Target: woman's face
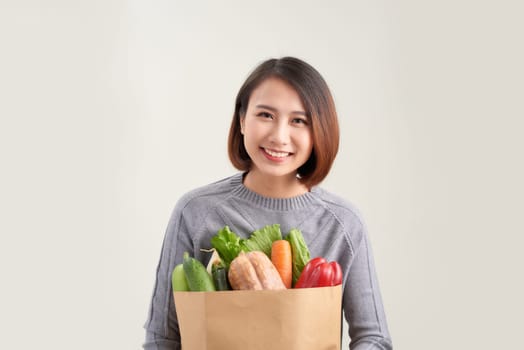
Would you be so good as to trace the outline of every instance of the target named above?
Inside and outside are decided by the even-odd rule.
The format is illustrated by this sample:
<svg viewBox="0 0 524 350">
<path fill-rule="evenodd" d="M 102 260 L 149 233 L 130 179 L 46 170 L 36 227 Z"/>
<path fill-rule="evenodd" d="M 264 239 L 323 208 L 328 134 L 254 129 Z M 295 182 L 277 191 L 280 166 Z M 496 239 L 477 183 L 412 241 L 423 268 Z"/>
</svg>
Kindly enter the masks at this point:
<svg viewBox="0 0 524 350">
<path fill-rule="evenodd" d="M 250 97 L 246 114 L 241 120 L 241 130 L 244 137 L 244 145 L 252 161 L 250 172 L 269 177 L 296 177 L 297 169 L 307 161 L 312 151 L 313 145 L 311 126 L 303 105 L 298 93 L 286 82 L 277 78 L 268 78 L 259 85 L 252 93 Z"/>
</svg>

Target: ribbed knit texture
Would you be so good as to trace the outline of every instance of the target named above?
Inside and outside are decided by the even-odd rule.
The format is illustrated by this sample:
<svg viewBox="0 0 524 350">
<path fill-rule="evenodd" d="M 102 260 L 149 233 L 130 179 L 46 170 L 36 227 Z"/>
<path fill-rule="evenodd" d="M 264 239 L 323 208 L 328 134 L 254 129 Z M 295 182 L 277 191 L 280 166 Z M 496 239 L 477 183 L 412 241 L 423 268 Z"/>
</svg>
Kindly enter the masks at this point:
<svg viewBox="0 0 524 350">
<path fill-rule="evenodd" d="M 232 191 L 232 196 L 251 202 L 253 205 L 276 211 L 290 211 L 305 208 L 315 202 L 315 195 L 312 193 L 307 193 L 303 195 L 291 198 L 284 198 L 280 199 L 276 198 L 270 198 L 262 196 L 246 188 L 242 183 L 242 177 L 237 175 L 237 176 L 232 177 L 231 181 Z"/>
<path fill-rule="evenodd" d="M 188 251 L 206 265 L 210 254 L 202 252 L 200 248 L 211 248 L 210 239 L 218 230 L 227 225 L 239 236 L 246 238 L 254 231 L 270 224 L 279 224 L 284 236 L 293 228 L 300 229 L 313 257 L 320 256 L 339 262 L 344 273 L 343 308 L 345 316 L 349 323 L 352 350 L 392 349 L 373 259 L 365 225 L 356 208 L 350 203 L 318 187 L 305 194 L 291 198 L 270 198 L 262 196 L 246 188 L 242 182 L 242 172 L 187 193 L 177 202 L 168 224 L 159 261 L 149 314 L 145 324 L 146 338 L 144 349 L 180 349 L 180 338 L 171 287 L 171 273 L 175 265 L 181 262 L 184 251 Z"/>
</svg>

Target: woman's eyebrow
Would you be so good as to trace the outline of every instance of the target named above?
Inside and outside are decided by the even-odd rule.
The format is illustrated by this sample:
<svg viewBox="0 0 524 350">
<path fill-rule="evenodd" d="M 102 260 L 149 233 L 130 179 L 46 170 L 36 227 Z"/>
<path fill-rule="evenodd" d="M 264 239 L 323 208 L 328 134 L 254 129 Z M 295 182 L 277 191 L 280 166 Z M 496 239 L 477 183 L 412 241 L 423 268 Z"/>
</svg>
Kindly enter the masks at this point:
<svg viewBox="0 0 524 350">
<path fill-rule="evenodd" d="M 275 108 L 267 105 L 262 104 L 258 104 L 257 106 L 256 104 L 256 108 L 260 108 L 267 109 L 275 113 L 279 111 Z M 290 113 L 295 114 L 306 116 L 306 112 L 302 111 L 293 111 Z"/>
</svg>

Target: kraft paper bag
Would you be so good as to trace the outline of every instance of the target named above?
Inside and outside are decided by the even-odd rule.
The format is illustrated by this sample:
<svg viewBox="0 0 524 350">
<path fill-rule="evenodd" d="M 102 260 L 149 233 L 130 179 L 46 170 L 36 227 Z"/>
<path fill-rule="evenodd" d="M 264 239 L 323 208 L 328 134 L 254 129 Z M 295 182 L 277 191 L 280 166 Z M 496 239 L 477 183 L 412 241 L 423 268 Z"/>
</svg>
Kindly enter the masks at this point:
<svg viewBox="0 0 524 350">
<path fill-rule="evenodd" d="M 174 292 L 174 297 L 179 325 L 183 350 L 339 350 L 341 339 L 341 285 L 333 287 L 310 288 L 273 291 L 238 291 L 204 292 Z"/>
</svg>

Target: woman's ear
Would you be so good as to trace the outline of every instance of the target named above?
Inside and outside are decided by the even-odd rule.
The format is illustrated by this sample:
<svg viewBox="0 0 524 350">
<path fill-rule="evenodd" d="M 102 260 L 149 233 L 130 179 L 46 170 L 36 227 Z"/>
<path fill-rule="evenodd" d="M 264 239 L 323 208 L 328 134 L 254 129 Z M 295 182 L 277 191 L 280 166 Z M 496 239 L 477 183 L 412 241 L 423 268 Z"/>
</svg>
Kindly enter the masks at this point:
<svg viewBox="0 0 524 350">
<path fill-rule="evenodd" d="M 240 132 L 243 136 L 244 134 L 244 126 L 245 118 L 244 116 L 240 116 Z"/>
</svg>

